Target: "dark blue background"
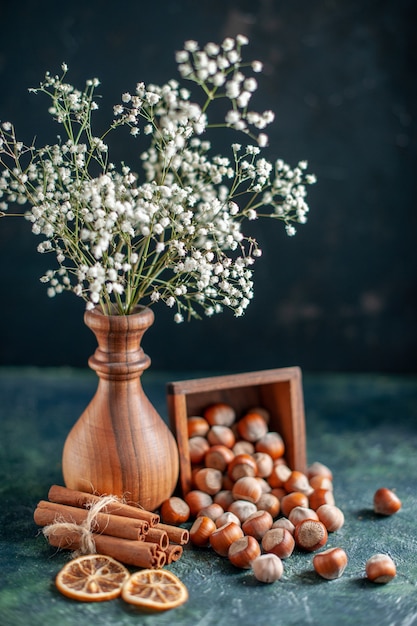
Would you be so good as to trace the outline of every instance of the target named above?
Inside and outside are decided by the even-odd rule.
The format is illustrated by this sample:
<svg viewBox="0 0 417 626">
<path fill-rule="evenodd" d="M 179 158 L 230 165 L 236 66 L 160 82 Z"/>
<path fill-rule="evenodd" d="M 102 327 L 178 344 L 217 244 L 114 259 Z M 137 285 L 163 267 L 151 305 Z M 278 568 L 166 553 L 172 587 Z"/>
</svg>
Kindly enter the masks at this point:
<svg viewBox="0 0 417 626">
<path fill-rule="evenodd" d="M 256 233 L 264 253 L 255 270 L 255 298 L 244 317 L 237 319 L 230 313 L 177 326 L 163 305 L 155 308 L 156 323 L 145 335 L 144 346 L 156 369 L 242 371 L 296 365 L 308 370 L 415 372 L 417 363 L 416 296 L 416 145 L 415 138 L 416 84 L 415 17 L 411 0 L 297 0 L 285 1 L 261 0 L 162 0 L 158 2 L 126 2 L 3 0 L 0 11 L 0 120 L 12 119 L 25 139 L 43 133 L 43 124 L 49 124 L 45 99 L 28 94 L 27 87 L 37 85 L 47 69 L 57 73 L 63 60 L 70 66 L 69 80 L 81 86 L 86 78 L 100 77 L 103 108 L 110 107 L 139 81 L 162 83 L 175 76 L 174 54 L 189 37 L 204 43 L 243 33 L 250 37 L 250 56 L 264 62 L 266 74 L 260 80 L 259 107 L 276 111 L 274 130 L 270 132 L 270 158 L 280 157 L 292 164 L 306 158 L 320 182 L 309 190 L 310 218 L 294 238 L 288 238 L 280 225 L 256 223 Z M 38 242 L 22 219 L 0 220 L 0 365 L 66 365 L 85 366 L 96 342 L 83 323 L 83 303 L 70 293 L 49 300 L 38 278 L 49 265 L 49 259 L 35 252 Z M 113 159 L 128 159 L 125 145 L 118 145 Z"/>
</svg>

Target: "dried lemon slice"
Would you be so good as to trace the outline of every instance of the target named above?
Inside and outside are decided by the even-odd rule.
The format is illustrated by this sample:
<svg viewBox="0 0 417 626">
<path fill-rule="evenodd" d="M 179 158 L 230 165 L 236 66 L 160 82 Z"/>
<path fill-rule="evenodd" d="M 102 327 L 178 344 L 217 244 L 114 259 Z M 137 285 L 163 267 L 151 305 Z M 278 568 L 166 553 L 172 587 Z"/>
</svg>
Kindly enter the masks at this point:
<svg viewBox="0 0 417 626">
<path fill-rule="evenodd" d="M 167 570 L 157 569 L 158 570 L 147 569 L 140 570 L 131 575 L 122 588 L 122 598 L 127 602 L 148 611 L 163 611 L 177 607 L 184 603 L 188 600 L 188 591 L 185 585 L 171 572 Z"/>
<path fill-rule="evenodd" d="M 57 575 L 55 581 L 57 587 L 60 592 L 66 596 L 81 601 L 105 601 L 113 599 L 119 596 L 123 585 L 128 579 L 130 575 L 129 571 L 120 563 L 111 557 L 105 555 L 91 554 L 78 557 L 67 563 Z"/>
</svg>

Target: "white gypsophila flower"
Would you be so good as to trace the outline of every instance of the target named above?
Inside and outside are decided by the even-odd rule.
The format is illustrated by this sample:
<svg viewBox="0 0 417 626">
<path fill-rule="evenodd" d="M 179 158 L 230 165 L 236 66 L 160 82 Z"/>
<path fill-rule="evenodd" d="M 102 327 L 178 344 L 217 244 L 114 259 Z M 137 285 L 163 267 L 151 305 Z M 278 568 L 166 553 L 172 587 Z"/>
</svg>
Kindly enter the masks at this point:
<svg viewBox="0 0 417 626">
<path fill-rule="evenodd" d="M 250 73 L 263 71 L 261 62 L 242 63 L 241 50 L 249 42 L 243 34 L 235 38 L 227 37 L 220 45 L 212 42 L 200 47 L 197 41 L 189 40 L 175 56 L 180 77 L 191 81 L 204 97 L 200 103 L 194 100 L 192 91 L 175 79 L 161 86 L 137 82 L 134 93 L 124 92 L 113 110 L 114 120 L 101 137 L 93 131 L 92 114 L 98 108 L 93 96 L 99 80 L 95 78 L 87 81 L 83 92 L 64 81 L 67 65 L 62 65 L 63 77 L 47 74 L 39 89 L 31 90 L 51 97 L 50 114 L 68 135 L 53 145 L 37 148 L 17 140 L 13 125 L 3 121 L 0 128 L 0 215 L 7 213 L 10 204 L 30 205 L 26 215 L 34 234 L 43 236 L 37 250 L 43 253 L 52 252 L 59 269 L 47 271 L 41 279 L 47 283 L 51 298 L 67 289 L 84 299 L 88 310 L 99 304 L 105 313 L 115 303 L 120 314 L 129 313 L 137 303 L 153 304 L 159 301 L 176 310 L 175 321 L 198 316 L 200 308 L 206 315 L 218 314 L 227 306 L 237 315 L 243 314 L 253 296 L 252 263 L 262 255 L 258 243 L 245 233 L 245 224 L 265 216 L 283 220 L 288 236 L 295 233 L 294 223 L 304 224 L 307 218 L 306 186 L 315 182 L 315 176 L 307 173 L 307 161 L 301 161 L 292 169 L 281 158 L 273 162 L 258 156 L 269 141 L 263 130 L 275 119 L 272 111 L 246 110 L 258 83 Z M 108 133 L 126 125 L 131 136 L 148 141 L 140 157 L 143 176 L 126 164 L 116 165 L 110 159 Z M 245 133 L 256 145 L 231 144 L 231 155 L 216 154 L 208 135 L 211 125 Z M 211 102 L 222 98 L 227 100 L 225 119 L 210 118 Z"/>
</svg>

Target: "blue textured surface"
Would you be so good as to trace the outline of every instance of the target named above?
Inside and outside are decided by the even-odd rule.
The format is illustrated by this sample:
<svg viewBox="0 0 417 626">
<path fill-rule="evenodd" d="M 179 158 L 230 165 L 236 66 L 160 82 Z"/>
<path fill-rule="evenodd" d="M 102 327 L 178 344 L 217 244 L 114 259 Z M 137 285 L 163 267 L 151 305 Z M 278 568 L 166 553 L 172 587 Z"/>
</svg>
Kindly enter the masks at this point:
<svg viewBox="0 0 417 626">
<path fill-rule="evenodd" d="M 328 546 L 341 546 L 348 552 L 349 564 L 342 578 L 331 582 L 320 580 L 311 568 L 312 555 L 296 553 L 286 561 L 283 579 L 272 585 L 257 584 L 250 572 L 241 572 L 209 550 L 186 549 L 182 559 L 170 567 L 188 587 L 190 596 L 187 604 L 173 611 L 158 615 L 145 615 L 117 600 L 105 603 L 85 604 L 67 600 L 55 590 L 53 578 L 68 558 L 67 554 L 54 552 L 39 534 L 32 517 L 37 501 L 46 498 L 51 483 L 62 483 L 60 464 L 62 448 L 66 434 L 95 391 L 96 376 L 87 371 L 0 369 L 0 491 L 2 504 L 0 511 L 0 626 L 76 626 L 84 624 L 128 626 L 139 623 L 148 626 L 176 625 L 193 626 L 228 626 L 326 624 L 378 624 L 382 626 L 410 626 L 417 622 L 417 542 L 415 521 L 417 513 L 417 379 L 362 375 L 340 376 L 304 376 L 309 462 L 319 460 L 329 465 L 334 473 L 336 501 L 345 513 L 345 526 L 329 538 Z M 366 558 L 377 552 L 387 552 L 395 560 L 399 574 L 389 585 L 373 585 L 363 577 Z M 403 503 L 401 511 L 393 517 L 380 519 L 372 511 L 373 492 L 380 486 L 395 488 Z M 143 376 L 144 390 L 165 417 L 165 383 L 179 378 L 168 374 L 153 375 L 150 371 Z"/>
</svg>

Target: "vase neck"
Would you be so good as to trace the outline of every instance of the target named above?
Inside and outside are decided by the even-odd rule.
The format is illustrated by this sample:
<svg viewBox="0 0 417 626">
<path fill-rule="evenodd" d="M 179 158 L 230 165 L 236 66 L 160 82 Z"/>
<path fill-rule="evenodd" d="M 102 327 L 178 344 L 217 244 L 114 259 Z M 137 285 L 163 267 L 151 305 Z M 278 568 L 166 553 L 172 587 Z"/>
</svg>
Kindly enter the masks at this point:
<svg viewBox="0 0 417 626">
<path fill-rule="evenodd" d="M 86 311 L 84 319 L 86 324 L 93 332 L 97 338 L 98 346 L 95 352 L 88 361 L 89 365 L 102 379 L 137 378 L 150 364 L 150 359 L 144 352 L 140 345 L 144 333 L 152 324 L 154 320 L 154 313 L 149 308 L 141 308 L 132 314 L 124 316 L 105 316 L 97 309 Z"/>
</svg>

